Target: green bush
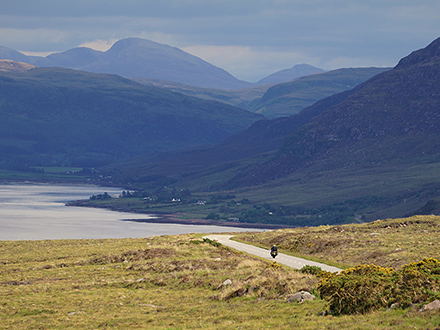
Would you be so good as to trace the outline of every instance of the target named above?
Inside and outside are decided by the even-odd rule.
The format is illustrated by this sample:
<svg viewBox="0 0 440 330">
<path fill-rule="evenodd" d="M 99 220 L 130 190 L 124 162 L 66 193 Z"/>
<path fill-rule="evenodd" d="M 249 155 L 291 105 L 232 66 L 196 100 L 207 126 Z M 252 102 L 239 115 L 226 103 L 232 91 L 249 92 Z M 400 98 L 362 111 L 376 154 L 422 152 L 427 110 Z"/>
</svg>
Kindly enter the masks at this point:
<svg viewBox="0 0 440 330">
<path fill-rule="evenodd" d="M 318 289 L 322 298 L 330 302 L 330 310 L 335 314 L 361 314 L 382 308 L 388 307 L 394 303 L 398 303 L 402 308 L 407 307 L 413 303 L 417 303 L 431 300 L 439 295 L 440 287 L 440 278 L 438 271 L 440 264 L 436 259 L 430 258 L 416 263 L 412 263 L 408 265 L 404 265 L 401 270 L 395 271 L 391 268 L 385 268 L 373 265 L 362 265 L 345 270 L 335 275 L 331 275 L 327 278 L 322 279 Z"/>
</svg>

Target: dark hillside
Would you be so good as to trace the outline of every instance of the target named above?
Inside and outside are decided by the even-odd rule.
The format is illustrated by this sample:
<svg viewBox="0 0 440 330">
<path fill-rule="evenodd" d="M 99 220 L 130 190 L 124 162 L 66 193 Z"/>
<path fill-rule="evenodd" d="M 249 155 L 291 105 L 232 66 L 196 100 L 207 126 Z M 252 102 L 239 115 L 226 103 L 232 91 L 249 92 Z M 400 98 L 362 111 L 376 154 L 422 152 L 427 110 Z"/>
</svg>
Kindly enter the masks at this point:
<svg viewBox="0 0 440 330">
<path fill-rule="evenodd" d="M 303 109 L 326 97 L 351 89 L 372 77 L 384 71 L 389 70 L 389 68 L 345 68 L 327 72 L 305 76 L 286 83 L 276 85 L 268 89 L 264 95 L 259 99 L 254 101 L 249 105 L 252 111 L 263 114 L 269 118 L 273 118 L 283 116 L 289 116 L 298 113 Z"/>
<path fill-rule="evenodd" d="M 93 166 L 141 154 L 148 154 L 196 145 L 217 143 L 247 127 L 262 117 L 244 110 L 213 101 L 206 101 L 154 87 L 147 87 L 116 75 L 105 75 L 55 68 L 36 68 L 26 72 L 18 73 L 4 72 L 0 73 L 0 163 L 9 164 L 48 165 L 52 164 L 65 165 Z"/>
<path fill-rule="evenodd" d="M 415 52 L 402 60 L 394 69 L 375 76 L 361 86 L 345 100 L 326 111 L 287 137 L 277 157 L 268 163 L 257 168 L 242 176 L 240 180 L 234 179 L 234 184 L 240 183 L 246 185 L 257 184 L 296 172 L 303 168 L 311 167 L 322 170 L 337 168 L 359 166 L 372 166 L 388 164 L 416 164 L 440 161 L 440 142 L 439 138 L 440 118 L 440 91 L 438 83 L 440 79 L 440 38 L 424 49 Z"/>
<path fill-rule="evenodd" d="M 296 115 L 269 120 L 265 119 L 257 121 L 245 130 L 228 138 L 224 141 L 216 145 L 203 148 L 194 148 L 190 150 L 175 150 L 153 156 L 141 156 L 113 164 L 109 168 L 118 170 L 121 180 L 128 177 L 132 178 L 155 174 L 177 177 L 185 172 L 186 179 L 191 178 L 190 173 L 195 173 L 213 167 L 220 167 L 226 163 L 240 161 L 267 153 L 276 152 L 281 147 L 284 140 L 289 134 L 308 122 L 314 117 L 335 104 L 340 102 L 354 91 L 347 91 L 332 96 L 318 102 Z"/>
</svg>

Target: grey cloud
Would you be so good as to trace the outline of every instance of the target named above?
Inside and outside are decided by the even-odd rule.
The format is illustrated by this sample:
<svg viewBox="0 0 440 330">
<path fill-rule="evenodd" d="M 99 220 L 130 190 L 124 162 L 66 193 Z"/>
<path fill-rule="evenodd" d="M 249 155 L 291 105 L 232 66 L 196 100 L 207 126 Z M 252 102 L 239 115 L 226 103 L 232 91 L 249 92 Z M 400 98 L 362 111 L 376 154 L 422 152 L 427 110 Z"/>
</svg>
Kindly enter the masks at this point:
<svg viewBox="0 0 440 330">
<path fill-rule="evenodd" d="M 393 63 L 413 50 L 426 46 L 429 42 L 438 37 L 440 26 L 438 15 L 440 11 L 440 0 L 413 1 L 405 0 L 367 0 L 363 1 L 341 0 L 136 0 L 83 0 L 71 1 L 49 0 L 5 0 L 0 10 L 0 45 L 23 51 L 63 51 L 94 40 L 122 39 L 128 37 L 142 37 L 181 48 L 195 46 L 229 46 L 250 47 L 257 54 L 278 54 L 299 53 L 301 57 L 313 59 L 313 65 L 322 66 L 341 63 L 345 57 L 349 63 L 379 63 Z M 262 56 L 260 67 L 272 67 L 269 56 Z M 286 58 L 282 65 L 286 68 L 295 65 Z M 235 70 L 242 62 L 230 64 Z M 258 63 L 258 56 L 253 56 L 252 63 Z"/>
</svg>

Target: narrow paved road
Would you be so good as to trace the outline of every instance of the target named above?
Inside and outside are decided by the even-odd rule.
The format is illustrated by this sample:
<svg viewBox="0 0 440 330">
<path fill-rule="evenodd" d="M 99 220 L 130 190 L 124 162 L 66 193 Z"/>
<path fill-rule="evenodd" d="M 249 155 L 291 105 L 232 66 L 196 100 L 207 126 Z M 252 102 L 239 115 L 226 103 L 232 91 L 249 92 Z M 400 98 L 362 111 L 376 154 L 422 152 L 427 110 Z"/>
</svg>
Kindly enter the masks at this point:
<svg viewBox="0 0 440 330">
<path fill-rule="evenodd" d="M 265 259 L 272 260 L 274 259 L 270 256 L 270 248 L 266 249 L 259 248 L 251 245 L 230 240 L 232 235 L 213 235 L 204 236 L 209 239 L 217 241 L 223 245 L 233 248 L 240 251 L 260 257 Z M 275 260 L 277 263 L 285 265 L 296 269 L 300 269 L 306 265 L 313 266 L 317 266 L 326 271 L 333 272 L 338 272 L 342 270 L 339 268 L 316 262 L 311 261 L 304 259 L 287 255 L 282 253 L 279 253 Z"/>
</svg>

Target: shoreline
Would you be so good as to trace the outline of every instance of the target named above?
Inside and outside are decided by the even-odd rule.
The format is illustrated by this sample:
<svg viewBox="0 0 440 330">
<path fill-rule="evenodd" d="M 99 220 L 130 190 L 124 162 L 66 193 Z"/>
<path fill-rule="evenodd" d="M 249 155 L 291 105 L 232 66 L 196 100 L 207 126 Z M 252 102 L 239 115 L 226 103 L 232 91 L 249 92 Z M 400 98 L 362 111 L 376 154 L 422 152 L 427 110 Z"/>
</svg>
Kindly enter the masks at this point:
<svg viewBox="0 0 440 330">
<path fill-rule="evenodd" d="M 179 219 L 173 214 L 163 213 L 165 214 L 152 213 L 151 216 L 156 216 L 156 218 L 136 219 L 125 219 L 121 221 L 128 221 L 144 223 L 153 223 L 172 224 L 195 225 L 219 226 L 230 227 L 244 228 L 255 229 L 269 229 L 271 230 L 287 228 L 294 228 L 291 226 L 287 226 L 274 224 L 252 223 L 245 223 L 230 221 L 220 221 L 205 219 Z"/>
<path fill-rule="evenodd" d="M 153 218 L 137 219 L 125 219 L 121 221 L 128 221 L 145 223 L 172 224 L 195 225 L 217 226 L 256 229 L 262 229 L 273 230 L 287 228 L 294 228 L 294 226 L 275 224 L 251 223 L 247 223 L 231 221 L 222 221 L 206 219 L 182 219 L 177 217 L 175 213 L 170 213 L 154 211 L 150 213 L 142 212 L 132 212 L 134 214 L 144 214 L 152 217 Z M 81 207 L 98 208 L 119 212 L 130 213 L 122 208 L 93 205 L 90 205 L 86 200 L 80 200 L 78 201 L 71 202 L 64 204 L 67 206 Z"/>
</svg>

